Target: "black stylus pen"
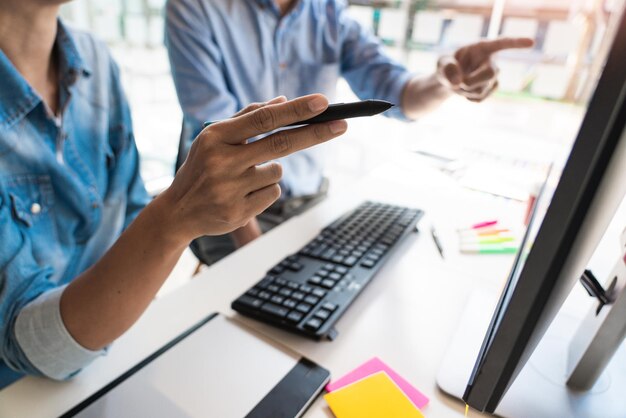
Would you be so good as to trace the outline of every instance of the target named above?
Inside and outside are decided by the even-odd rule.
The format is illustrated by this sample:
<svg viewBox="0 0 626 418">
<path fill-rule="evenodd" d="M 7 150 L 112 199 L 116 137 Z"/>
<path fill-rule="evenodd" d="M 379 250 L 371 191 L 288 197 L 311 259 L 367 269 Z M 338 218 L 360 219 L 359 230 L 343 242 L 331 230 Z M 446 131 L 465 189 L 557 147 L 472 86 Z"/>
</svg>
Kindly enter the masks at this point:
<svg viewBox="0 0 626 418">
<path fill-rule="evenodd" d="M 286 126 L 292 126 L 328 122 L 332 121 L 358 117 L 371 116 L 382 113 L 394 106 L 392 103 L 380 100 L 363 100 L 363 101 L 348 103 L 330 104 L 326 110 L 320 114 L 312 118 L 291 124 Z"/>
<path fill-rule="evenodd" d="M 293 123 L 286 126 L 294 126 L 327 122 L 344 119 L 368 116 L 372 116 L 384 112 L 394 106 L 394 104 L 380 100 L 365 100 L 357 102 L 347 103 L 330 104 L 326 110 L 320 114 L 312 118 L 306 120 Z M 208 121 L 204 123 L 205 127 L 217 122 L 215 121 Z"/>
</svg>

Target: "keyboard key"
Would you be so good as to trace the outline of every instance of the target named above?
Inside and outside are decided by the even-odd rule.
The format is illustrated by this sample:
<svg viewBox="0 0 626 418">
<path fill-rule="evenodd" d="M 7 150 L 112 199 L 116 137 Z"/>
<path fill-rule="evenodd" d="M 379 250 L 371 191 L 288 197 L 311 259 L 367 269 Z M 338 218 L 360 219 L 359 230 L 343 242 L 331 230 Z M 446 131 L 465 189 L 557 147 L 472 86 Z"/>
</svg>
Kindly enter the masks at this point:
<svg viewBox="0 0 626 418">
<path fill-rule="evenodd" d="M 282 296 L 289 297 L 294 292 L 290 289 L 288 288 L 281 288 L 279 292 L 280 295 Z"/>
<path fill-rule="evenodd" d="M 292 322 L 298 322 L 303 318 L 303 314 L 302 314 L 298 312 L 294 311 L 290 313 L 289 313 L 287 317 L 288 320 Z"/>
<path fill-rule="evenodd" d="M 293 262 L 288 265 L 288 269 L 292 271 L 297 272 L 303 269 L 304 267 L 301 263 L 295 262 Z"/>
<path fill-rule="evenodd" d="M 281 278 L 276 278 L 274 282 L 275 282 L 275 284 L 282 286 L 286 285 L 287 281 L 285 279 Z"/>
<path fill-rule="evenodd" d="M 352 266 L 356 264 L 358 260 L 358 258 L 354 256 L 349 256 L 344 260 L 344 264 L 351 267 Z"/>
<path fill-rule="evenodd" d="M 311 309 L 312 308 L 311 305 L 305 303 L 301 303 L 296 306 L 296 310 L 303 313 L 303 314 L 307 314 Z"/>
<path fill-rule="evenodd" d="M 271 274 L 278 275 L 284 272 L 284 268 L 282 266 L 278 265 L 276 266 L 275 266 L 269 271 Z"/>
<path fill-rule="evenodd" d="M 325 269 L 329 271 L 333 271 L 335 267 L 335 265 L 330 263 L 328 263 L 324 265 L 324 269 Z"/>
<path fill-rule="evenodd" d="M 336 272 L 343 275 L 344 274 L 348 272 L 350 270 L 347 267 L 343 266 L 337 266 L 335 269 Z"/>
<path fill-rule="evenodd" d="M 272 276 L 267 276 L 259 282 L 256 286 L 257 288 L 264 289 L 266 288 L 273 283 L 274 277 Z"/>
<path fill-rule="evenodd" d="M 372 268 L 376 263 L 374 261 L 367 259 L 362 262 L 361 263 L 360 265 L 367 268 Z"/>
<path fill-rule="evenodd" d="M 311 252 L 311 256 L 316 257 L 316 258 L 321 256 L 321 254 L 325 251 L 326 247 L 325 245 L 321 245 L 319 246 Z"/>
<path fill-rule="evenodd" d="M 263 303 L 263 301 L 259 299 L 247 296 L 243 296 L 239 297 L 236 302 L 245 306 L 256 309 L 260 307 Z"/>
<path fill-rule="evenodd" d="M 268 286 L 267 290 L 271 292 L 275 293 L 279 291 L 280 287 L 276 285 L 272 285 Z"/>
<path fill-rule="evenodd" d="M 335 255 L 336 251 L 334 248 L 329 248 L 331 249 L 327 249 L 321 256 L 322 259 L 327 260 L 331 260 L 334 255 Z"/>
<path fill-rule="evenodd" d="M 299 288 L 299 284 L 297 282 L 293 282 L 291 281 L 287 283 L 287 286 L 292 289 L 294 289 L 294 290 Z"/>
<path fill-rule="evenodd" d="M 331 312 L 337 309 L 337 305 L 333 303 L 329 302 L 326 302 L 322 304 L 321 309 L 324 309 Z"/>
<path fill-rule="evenodd" d="M 312 276 L 308 281 L 310 283 L 318 285 L 321 283 L 323 279 L 319 276 L 315 275 L 316 276 Z"/>
<path fill-rule="evenodd" d="M 265 291 L 260 291 L 262 292 L 259 292 L 258 296 L 260 299 L 267 300 L 271 297 L 271 294 L 269 292 Z"/>
<path fill-rule="evenodd" d="M 334 272 L 329 275 L 329 279 L 334 280 L 336 281 L 341 279 L 342 275 L 338 273 Z"/>
<path fill-rule="evenodd" d="M 336 282 L 334 280 L 328 279 L 326 279 L 322 281 L 321 286 L 325 287 L 329 289 L 330 289 L 334 286 Z"/>
<path fill-rule="evenodd" d="M 286 308 L 267 302 L 261 306 L 261 310 L 264 312 L 277 317 L 283 318 L 288 315 L 289 310 Z"/>
<path fill-rule="evenodd" d="M 380 256 L 376 254 L 371 254 L 371 253 L 367 255 L 366 258 L 375 262 L 377 262 L 380 258 Z"/>
<path fill-rule="evenodd" d="M 300 285 L 300 290 L 304 293 L 308 293 L 312 292 L 313 288 L 310 286 L 305 284 L 301 284 L 303 285 Z"/>
<path fill-rule="evenodd" d="M 271 297 L 270 301 L 277 304 L 282 304 L 284 300 L 284 297 L 276 295 L 275 295 Z"/>
<path fill-rule="evenodd" d="M 314 317 L 318 318 L 323 321 L 324 321 L 330 316 L 330 312 L 324 309 L 319 309 L 314 315 Z"/>
<path fill-rule="evenodd" d="M 319 301 L 320 300 L 319 298 L 315 296 L 310 295 L 306 297 L 305 296 L 304 302 L 308 303 L 312 305 L 316 305 Z"/>
<path fill-rule="evenodd" d="M 321 289 L 317 288 L 312 291 L 312 295 L 316 296 L 320 298 L 323 298 L 326 294 L 327 292 Z"/>
<path fill-rule="evenodd" d="M 329 274 L 329 271 L 322 269 L 316 273 L 316 275 L 322 278 L 326 278 Z"/>
<path fill-rule="evenodd" d="M 315 318 L 311 318 L 313 319 L 309 319 L 305 324 L 304 327 L 311 330 L 316 330 L 320 327 L 322 323 L 319 319 Z"/>
<path fill-rule="evenodd" d="M 291 298 L 295 300 L 299 301 L 305 298 L 305 294 L 301 292 L 294 292 L 293 294 L 292 292 Z"/>
<path fill-rule="evenodd" d="M 338 263 L 342 263 L 345 257 L 342 255 L 336 255 L 332 257 L 332 261 Z"/>
<path fill-rule="evenodd" d="M 247 295 L 252 296 L 257 296 L 260 291 L 259 289 L 255 288 L 250 288 L 246 293 Z"/>
<path fill-rule="evenodd" d="M 284 306 L 290 309 L 294 309 L 296 307 L 297 303 L 295 300 L 291 299 L 287 299 L 283 302 L 283 306 Z"/>
</svg>

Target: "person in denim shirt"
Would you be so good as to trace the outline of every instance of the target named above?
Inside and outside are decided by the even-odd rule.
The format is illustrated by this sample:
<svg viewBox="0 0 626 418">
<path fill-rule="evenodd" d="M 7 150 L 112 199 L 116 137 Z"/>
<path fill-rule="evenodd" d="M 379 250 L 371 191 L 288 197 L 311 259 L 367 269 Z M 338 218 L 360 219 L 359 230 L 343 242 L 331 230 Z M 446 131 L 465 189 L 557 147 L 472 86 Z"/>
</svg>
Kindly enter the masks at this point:
<svg viewBox="0 0 626 418">
<path fill-rule="evenodd" d="M 244 225 L 280 196 L 281 165 L 267 162 L 338 136 L 346 130 L 345 120 L 277 133 L 249 145 L 245 140 L 321 113 L 329 103 L 323 95 L 311 95 L 287 102 L 283 97 L 249 106 L 233 118 L 205 129 L 196 139 L 186 161 L 170 187 L 151 202 L 142 183 L 128 106 L 119 81 L 119 71 L 104 45 L 85 33 L 70 29 L 56 18 L 61 0 L 3 0 L 0 9 L 0 386 L 25 373 L 57 379 L 68 379 L 105 351 L 107 346 L 128 329 L 144 311 L 190 241 L 201 235 L 225 234 Z"/>
</svg>

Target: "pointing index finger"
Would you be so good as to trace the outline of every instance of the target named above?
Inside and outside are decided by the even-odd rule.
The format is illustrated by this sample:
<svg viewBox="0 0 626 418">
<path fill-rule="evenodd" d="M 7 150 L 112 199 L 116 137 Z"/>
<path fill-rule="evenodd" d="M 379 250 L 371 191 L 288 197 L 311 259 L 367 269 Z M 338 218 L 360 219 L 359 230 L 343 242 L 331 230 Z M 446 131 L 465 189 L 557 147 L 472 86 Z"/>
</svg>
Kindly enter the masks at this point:
<svg viewBox="0 0 626 418">
<path fill-rule="evenodd" d="M 245 114 L 211 125 L 223 133 L 222 137 L 229 143 L 241 143 L 241 140 L 251 138 L 300 121 L 308 119 L 324 111 L 328 106 L 328 101 L 325 96 L 318 94 L 313 94 L 282 103 L 269 104 Z"/>
<path fill-rule="evenodd" d="M 490 55 L 506 49 L 518 49 L 529 48 L 534 45 L 534 41 L 530 38 L 513 38 L 507 37 L 494 40 L 491 40 L 482 42 L 482 48 L 485 53 Z"/>
</svg>

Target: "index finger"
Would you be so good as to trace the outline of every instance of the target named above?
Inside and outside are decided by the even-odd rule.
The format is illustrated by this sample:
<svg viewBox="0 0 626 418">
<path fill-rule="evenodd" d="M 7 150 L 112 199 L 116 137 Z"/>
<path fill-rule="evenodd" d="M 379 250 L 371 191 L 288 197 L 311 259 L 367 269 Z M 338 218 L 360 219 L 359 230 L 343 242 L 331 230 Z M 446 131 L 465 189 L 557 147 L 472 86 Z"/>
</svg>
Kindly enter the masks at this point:
<svg viewBox="0 0 626 418">
<path fill-rule="evenodd" d="M 210 126 L 214 129 L 217 129 L 226 143 L 236 144 L 241 143 L 243 139 L 251 138 L 261 134 L 269 132 L 287 125 L 311 118 L 323 112 L 328 106 L 328 101 L 326 97 L 320 94 L 313 94 L 282 103 L 267 105 L 240 116 L 219 122 Z"/>
<path fill-rule="evenodd" d="M 507 37 L 494 40 L 487 41 L 483 41 L 481 45 L 485 53 L 490 55 L 503 50 L 510 49 L 518 49 L 529 48 L 534 45 L 534 40 L 530 38 L 513 38 Z"/>
</svg>

